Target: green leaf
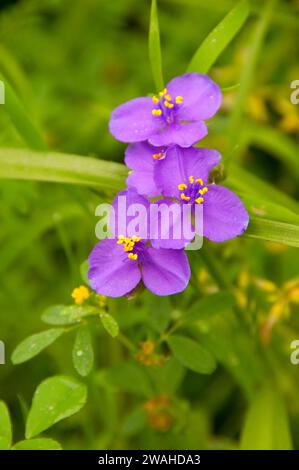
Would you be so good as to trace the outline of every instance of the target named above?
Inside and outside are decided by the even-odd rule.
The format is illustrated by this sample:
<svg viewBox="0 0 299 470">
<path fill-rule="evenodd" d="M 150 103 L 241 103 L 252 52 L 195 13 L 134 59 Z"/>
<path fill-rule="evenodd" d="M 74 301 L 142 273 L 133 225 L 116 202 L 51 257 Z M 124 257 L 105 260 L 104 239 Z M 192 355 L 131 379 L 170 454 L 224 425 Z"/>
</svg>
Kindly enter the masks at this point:
<svg viewBox="0 0 299 470">
<path fill-rule="evenodd" d="M 124 165 L 112 162 L 98 160 L 90 157 L 85 157 L 55 153 L 43 153 L 20 149 L 2 149 L 0 151 L 0 178 L 32 180 L 78 184 L 92 186 L 98 186 L 110 193 L 117 191 L 125 187 L 125 179 L 127 175 L 127 171 Z"/>
<path fill-rule="evenodd" d="M 244 130 L 244 139 L 248 141 L 250 144 L 262 149 L 274 156 L 279 160 L 287 167 L 288 167 L 293 177 L 299 179 L 298 152 L 296 143 L 291 138 L 280 132 L 276 129 L 269 126 L 261 125 L 261 123 L 257 124 L 248 121 Z"/>
<path fill-rule="evenodd" d="M 6 79 L 0 76 L 5 85 L 5 104 L 3 108 L 9 116 L 15 128 L 21 137 L 24 141 L 31 149 L 40 150 L 46 150 L 47 147 L 42 138 L 40 133 L 27 114 L 25 106 L 23 105 Z"/>
<path fill-rule="evenodd" d="M 286 194 L 279 190 L 277 188 L 266 181 L 257 177 L 245 169 L 240 167 L 239 165 L 232 161 L 229 166 L 228 176 L 226 182 L 232 189 L 237 191 L 240 193 L 246 193 L 250 195 L 254 193 L 255 197 L 259 197 L 264 201 L 269 201 L 278 205 L 283 206 L 289 210 L 294 212 L 294 213 L 298 218 L 299 208 L 299 203 Z"/>
<path fill-rule="evenodd" d="M 249 38 L 250 49 L 246 61 L 246 66 L 241 69 L 240 88 L 236 98 L 230 120 L 228 132 L 228 148 L 226 153 L 224 156 L 226 163 L 234 155 L 234 151 L 239 145 L 238 139 L 242 136 L 241 128 L 243 128 L 244 122 L 243 117 L 247 99 L 254 80 L 258 63 L 259 57 L 262 47 L 271 19 L 274 8 L 277 0 L 270 0 L 265 3 L 263 12 L 261 16 L 257 21 L 255 29 L 252 38 Z"/>
<path fill-rule="evenodd" d="M 7 407 L 5 403 L 2 401 L 0 401 L 0 450 L 9 450 L 11 446 L 12 438 L 12 430 L 9 412 Z"/>
<path fill-rule="evenodd" d="M 217 59 L 227 46 L 237 34 L 247 19 L 250 13 L 248 0 L 242 0 L 233 8 L 215 28 L 206 38 L 197 50 L 193 57 L 187 70 L 189 72 L 208 73 L 211 67 L 216 61 Z"/>
<path fill-rule="evenodd" d="M 110 314 L 104 312 L 100 314 L 100 318 L 104 328 L 112 337 L 116 337 L 119 333 L 119 327 L 117 322 L 116 321 Z"/>
<path fill-rule="evenodd" d="M 72 305 L 68 306 L 60 305 L 55 305 L 46 309 L 42 315 L 42 319 L 45 323 L 53 325 L 65 325 L 74 324 L 80 322 L 84 318 L 91 315 L 98 315 L 98 308 L 91 306 L 86 306 Z"/>
<path fill-rule="evenodd" d="M 16 348 L 12 354 L 12 359 L 13 364 L 19 364 L 24 362 L 39 354 L 40 352 L 51 344 L 59 337 L 64 333 L 64 328 L 53 328 L 30 336 L 21 342 Z"/>
<path fill-rule="evenodd" d="M 80 383 L 69 377 L 63 376 L 53 376 L 43 381 L 37 388 L 34 395 L 32 405 L 28 417 L 26 425 L 26 438 L 28 439 L 37 435 L 50 427 L 56 423 L 78 412 L 85 404 L 87 397 L 87 390 L 85 385 Z"/>
<path fill-rule="evenodd" d="M 267 385 L 258 391 L 249 408 L 245 421 L 242 433 L 241 442 L 241 450 L 292 450 L 292 443 L 289 426 L 288 419 L 284 402 L 275 387 L 275 385 L 271 386 Z"/>
<path fill-rule="evenodd" d="M 149 55 L 152 71 L 152 73 L 157 91 L 164 89 L 164 84 L 162 68 L 162 62 L 160 41 L 160 37 L 158 17 L 157 2 L 156 0 L 152 0 L 151 7 L 150 21 L 149 34 Z"/>
<path fill-rule="evenodd" d="M 88 286 L 90 285 L 89 282 L 88 276 L 87 276 L 89 268 L 88 260 L 85 260 L 80 266 L 80 273 L 82 281 L 88 285 Z"/>
<path fill-rule="evenodd" d="M 197 373 L 206 374 L 210 374 L 214 371 L 216 367 L 216 363 L 214 358 L 208 351 L 203 348 L 195 341 L 189 338 L 182 336 L 176 335 L 168 337 L 167 342 L 171 350 L 176 358 L 181 364 Z"/>
<path fill-rule="evenodd" d="M 192 323 L 202 318 L 203 313 L 207 315 L 217 312 L 222 312 L 230 309 L 235 305 L 235 300 L 233 294 L 229 292 L 223 291 L 217 293 L 205 296 L 194 303 L 186 313 L 182 319 L 184 323 Z"/>
<path fill-rule="evenodd" d="M 56 441 L 52 439 L 46 438 L 39 438 L 35 439 L 31 439 L 25 440 L 20 441 L 13 446 L 11 450 L 62 450 L 62 448 L 60 444 Z"/>
<path fill-rule="evenodd" d="M 274 220 L 287 223 L 295 224 L 299 224 L 299 216 L 292 211 L 285 207 L 276 203 L 268 202 L 253 194 L 249 195 L 241 193 L 240 197 L 246 208 L 252 218 L 258 218 L 270 220 Z"/>
<path fill-rule="evenodd" d="M 264 240 L 280 243 L 295 247 L 299 247 L 299 225 L 295 225 L 264 219 L 257 219 L 251 218 L 250 221 L 249 226 L 245 234 L 246 237 L 254 238 Z"/>
<path fill-rule="evenodd" d="M 92 348 L 91 336 L 87 327 L 81 327 L 77 332 L 73 349 L 72 354 L 74 367 L 81 376 L 86 376 L 91 372 L 93 365 L 94 359 L 93 346 Z"/>
</svg>

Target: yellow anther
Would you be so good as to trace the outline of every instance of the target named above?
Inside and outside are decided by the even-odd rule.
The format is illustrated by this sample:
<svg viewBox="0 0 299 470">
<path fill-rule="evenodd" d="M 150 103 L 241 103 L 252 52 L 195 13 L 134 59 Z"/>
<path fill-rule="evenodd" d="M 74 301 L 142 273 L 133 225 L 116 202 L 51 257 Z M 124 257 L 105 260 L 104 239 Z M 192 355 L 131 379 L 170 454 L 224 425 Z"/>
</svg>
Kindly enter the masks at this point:
<svg viewBox="0 0 299 470">
<path fill-rule="evenodd" d="M 164 106 L 170 109 L 174 107 L 174 104 L 169 102 L 165 100 L 164 102 Z"/>
<path fill-rule="evenodd" d="M 81 285 L 73 290 L 71 295 L 77 305 L 81 305 L 85 302 L 84 301 L 88 299 L 90 295 L 89 291 L 87 287 L 83 285 Z"/>
<path fill-rule="evenodd" d="M 192 185 L 194 182 L 194 177 L 193 176 L 189 176 L 189 181 Z"/>
<path fill-rule="evenodd" d="M 163 89 L 160 93 L 159 91 L 159 96 L 161 97 L 165 95 L 166 93 L 167 95 L 167 90 L 165 87 L 164 90 Z"/>
<path fill-rule="evenodd" d="M 158 104 L 159 102 L 159 98 L 156 96 L 154 96 L 153 95 L 152 100 L 155 104 Z"/>
<path fill-rule="evenodd" d="M 157 116 L 161 116 L 162 114 L 162 110 L 160 109 L 153 109 L 152 111 L 152 115 Z"/>
<path fill-rule="evenodd" d="M 178 189 L 181 191 L 187 189 L 187 185 L 183 183 L 182 183 L 178 185 Z"/>
<path fill-rule="evenodd" d="M 207 193 L 208 189 L 209 188 L 205 187 L 201 189 L 197 192 L 202 195 L 203 195 Z"/>
<path fill-rule="evenodd" d="M 164 97 L 167 101 L 171 101 L 172 99 L 172 97 L 168 94 L 167 93 Z"/>
<path fill-rule="evenodd" d="M 132 239 L 134 242 L 139 242 L 141 238 L 135 235 L 134 236 L 133 234 Z"/>
<path fill-rule="evenodd" d="M 177 104 L 182 104 L 183 102 L 183 97 L 181 96 L 176 96 L 175 101 Z"/>
<path fill-rule="evenodd" d="M 137 254 L 129 253 L 128 256 L 129 259 L 133 260 L 137 260 L 138 259 L 138 255 Z"/>
<path fill-rule="evenodd" d="M 185 201 L 190 201 L 190 197 L 185 195 L 183 192 L 181 195 L 181 199 Z"/>
<path fill-rule="evenodd" d="M 199 179 L 196 179 L 197 184 L 198 182 L 202 187 L 203 185 L 203 180 L 201 178 L 197 178 Z"/>
<path fill-rule="evenodd" d="M 164 157 L 164 153 L 163 152 L 159 152 L 161 153 L 152 154 L 153 159 L 158 160 Z"/>
<path fill-rule="evenodd" d="M 198 204 L 201 204 L 204 200 L 204 198 L 200 197 L 199 197 L 194 201 Z"/>
</svg>

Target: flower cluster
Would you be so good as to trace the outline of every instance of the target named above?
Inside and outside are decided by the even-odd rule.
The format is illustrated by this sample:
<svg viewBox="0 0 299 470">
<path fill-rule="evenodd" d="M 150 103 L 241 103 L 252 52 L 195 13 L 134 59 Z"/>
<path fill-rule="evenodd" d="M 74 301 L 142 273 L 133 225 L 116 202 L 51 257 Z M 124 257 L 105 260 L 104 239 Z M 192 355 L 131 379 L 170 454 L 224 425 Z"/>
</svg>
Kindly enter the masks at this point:
<svg viewBox="0 0 299 470">
<path fill-rule="evenodd" d="M 118 297 L 129 293 L 142 281 L 144 286 L 157 295 L 170 295 L 184 290 L 189 282 L 190 268 L 184 249 L 192 240 L 199 228 L 194 221 L 194 213 L 199 206 L 202 210 L 202 235 L 212 241 L 221 242 L 235 237 L 243 233 L 247 228 L 249 217 L 240 199 L 227 188 L 211 183 L 209 179 L 211 170 L 219 164 L 221 157 L 218 151 L 205 148 L 193 147 L 197 142 L 207 135 L 208 131 L 204 121 L 212 117 L 219 109 L 222 97 L 220 87 L 206 75 L 195 73 L 189 73 L 173 79 L 157 96 L 136 98 L 117 107 L 112 113 L 109 125 L 111 134 L 117 139 L 128 144 L 125 154 L 125 163 L 131 171 L 127 179 L 127 189 L 119 193 L 114 200 L 113 204 L 116 214 L 120 211 L 118 203 L 120 197 L 126 197 L 127 205 L 138 204 L 144 206 L 147 215 L 151 210 L 153 205 L 168 207 L 175 204 L 179 211 L 178 215 L 172 218 L 172 233 L 188 208 L 190 223 L 196 231 L 176 237 L 163 237 L 163 230 L 159 230 L 154 233 L 148 227 L 141 237 L 132 229 L 132 225 L 128 224 L 125 233 L 120 233 L 118 226 L 114 226 L 114 238 L 104 240 L 97 244 L 90 255 L 88 276 L 93 289 L 105 296 Z"/>
</svg>

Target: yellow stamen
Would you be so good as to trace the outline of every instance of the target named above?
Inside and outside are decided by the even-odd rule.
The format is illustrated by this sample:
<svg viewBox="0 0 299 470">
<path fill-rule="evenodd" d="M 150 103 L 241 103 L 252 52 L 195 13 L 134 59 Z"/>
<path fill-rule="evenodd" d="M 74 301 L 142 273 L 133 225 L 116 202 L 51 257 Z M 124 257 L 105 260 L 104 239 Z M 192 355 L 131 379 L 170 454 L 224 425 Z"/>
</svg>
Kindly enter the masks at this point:
<svg viewBox="0 0 299 470">
<path fill-rule="evenodd" d="M 181 96 L 176 96 L 175 101 L 177 104 L 182 104 L 183 102 L 183 97 Z"/>
<path fill-rule="evenodd" d="M 183 192 L 181 195 L 181 199 L 186 201 L 190 201 L 190 197 L 185 195 Z"/>
<path fill-rule="evenodd" d="M 209 188 L 205 187 L 201 189 L 197 192 L 202 195 L 203 195 L 207 193 L 208 189 Z"/>
<path fill-rule="evenodd" d="M 197 178 L 199 179 L 196 179 L 196 182 L 203 186 L 203 180 L 201 178 Z"/>
<path fill-rule="evenodd" d="M 170 108 L 170 109 L 174 107 L 174 104 L 167 101 L 164 101 L 164 103 L 165 107 Z"/>
<path fill-rule="evenodd" d="M 73 290 L 71 295 L 77 305 L 81 305 L 85 302 L 84 301 L 88 299 L 90 295 L 89 291 L 87 287 L 83 285 L 81 285 Z"/>
<path fill-rule="evenodd" d="M 159 91 L 159 96 L 161 96 L 161 97 L 166 94 L 167 94 L 167 90 L 165 87 L 164 90 L 163 89 L 160 93 Z"/>
<path fill-rule="evenodd" d="M 164 153 L 163 152 L 159 152 L 161 153 L 152 154 L 153 159 L 158 160 L 164 157 Z"/>
<path fill-rule="evenodd" d="M 138 255 L 137 254 L 129 253 L 128 256 L 129 259 L 133 260 L 137 260 L 138 259 Z"/>
<path fill-rule="evenodd" d="M 162 114 L 162 110 L 160 109 L 153 109 L 152 111 L 152 115 L 157 116 L 161 116 Z"/>
<path fill-rule="evenodd" d="M 187 185 L 183 183 L 182 183 L 178 185 L 178 189 L 181 191 L 187 189 Z"/>
<path fill-rule="evenodd" d="M 137 254 L 133 253 L 133 251 L 135 244 L 139 242 L 141 239 L 141 238 L 133 234 L 131 238 L 120 235 L 117 242 L 119 244 L 123 244 L 123 248 L 126 253 L 128 253 L 128 258 L 133 260 L 137 260 L 138 256 Z"/>
<path fill-rule="evenodd" d="M 159 98 L 156 96 L 154 96 L 153 95 L 152 100 L 155 104 L 158 104 L 159 102 Z"/>
<path fill-rule="evenodd" d="M 201 204 L 204 200 L 204 198 L 200 197 L 199 197 L 194 201 L 198 204 Z"/>
<path fill-rule="evenodd" d="M 189 181 L 192 185 L 194 182 L 194 177 L 192 176 L 189 177 Z"/>
<path fill-rule="evenodd" d="M 172 99 L 172 97 L 168 94 L 167 93 L 164 97 L 167 101 L 171 101 Z"/>
</svg>

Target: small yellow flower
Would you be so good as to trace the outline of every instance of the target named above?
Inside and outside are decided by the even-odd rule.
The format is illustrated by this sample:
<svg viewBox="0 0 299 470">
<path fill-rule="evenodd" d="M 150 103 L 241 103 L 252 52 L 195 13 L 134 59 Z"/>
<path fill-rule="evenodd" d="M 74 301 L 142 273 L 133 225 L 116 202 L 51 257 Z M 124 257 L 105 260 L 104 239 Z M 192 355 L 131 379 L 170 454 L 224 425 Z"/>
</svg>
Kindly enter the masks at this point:
<svg viewBox="0 0 299 470">
<path fill-rule="evenodd" d="M 88 299 L 90 295 L 89 291 L 87 287 L 83 285 L 80 286 L 74 289 L 71 295 L 77 305 L 81 305 L 85 302 L 84 301 Z"/>
</svg>

